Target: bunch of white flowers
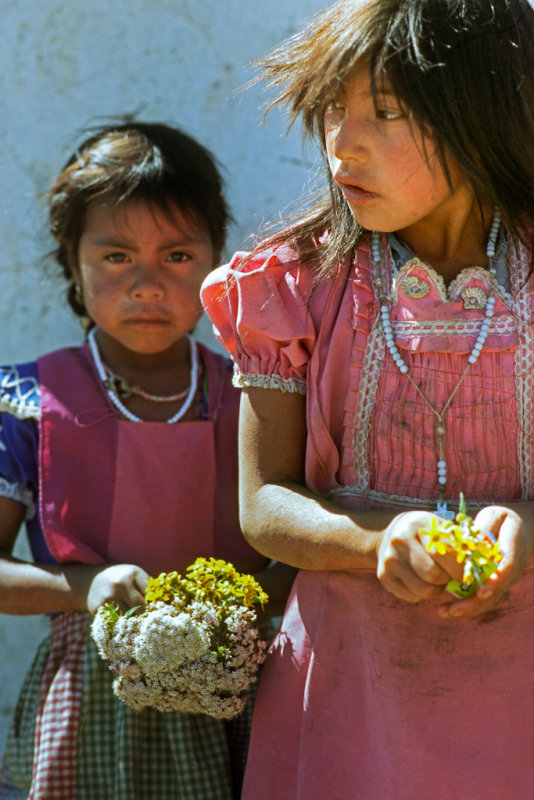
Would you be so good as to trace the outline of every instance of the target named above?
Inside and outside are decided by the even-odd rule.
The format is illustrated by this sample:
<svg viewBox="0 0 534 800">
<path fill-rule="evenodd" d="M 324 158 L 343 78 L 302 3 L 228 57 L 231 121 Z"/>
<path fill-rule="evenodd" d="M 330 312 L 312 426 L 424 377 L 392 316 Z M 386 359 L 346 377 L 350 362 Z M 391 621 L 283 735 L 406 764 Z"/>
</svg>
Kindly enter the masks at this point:
<svg viewBox="0 0 534 800">
<path fill-rule="evenodd" d="M 232 718 L 242 711 L 246 702 L 246 691 L 256 678 L 258 667 L 264 661 L 266 645 L 259 636 L 253 604 L 266 602 L 267 597 L 252 576 L 239 574 L 230 563 L 214 559 L 197 559 L 183 578 L 176 573 L 165 573 L 149 581 L 145 598 L 146 606 L 143 612 L 121 614 L 114 604 L 106 604 L 99 609 L 92 623 L 92 634 L 100 654 L 117 674 L 113 684 L 115 694 L 135 710 L 150 706 L 161 711 L 179 710 L 183 712 L 207 714 L 216 718 Z"/>
</svg>

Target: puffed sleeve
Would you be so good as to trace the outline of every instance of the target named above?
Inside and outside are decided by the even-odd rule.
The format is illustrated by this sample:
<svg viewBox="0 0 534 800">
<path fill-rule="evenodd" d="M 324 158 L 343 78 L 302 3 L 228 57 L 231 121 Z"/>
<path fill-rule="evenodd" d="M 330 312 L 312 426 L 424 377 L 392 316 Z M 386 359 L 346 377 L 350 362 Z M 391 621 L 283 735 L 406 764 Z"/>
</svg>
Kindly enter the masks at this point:
<svg viewBox="0 0 534 800">
<path fill-rule="evenodd" d="M 237 253 L 229 264 L 213 271 L 204 282 L 201 293 L 204 307 L 213 324 L 215 334 L 234 360 L 234 384 L 238 386 L 258 386 L 305 394 L 306 388 L 307 366 L 316 341 L 316 327 L 310 312 L 310 299 L 313 288 L 313 274 L 309 267 L 299 265 L 293 250 L 280 248 L 275 251 L 269 250 L 247 261 L 247 253 Z"/>
<path fill-rule="evenodd" d="M 37 375 L 37 364 L 33 363 L 7 367 L 0 367 L 0 495 L 23 504 L 27 510 L 27 519 L 31 519 L 35 512 L 35 504 L 38 485 L 38 437 L 39 393 Z"/>
</svg>

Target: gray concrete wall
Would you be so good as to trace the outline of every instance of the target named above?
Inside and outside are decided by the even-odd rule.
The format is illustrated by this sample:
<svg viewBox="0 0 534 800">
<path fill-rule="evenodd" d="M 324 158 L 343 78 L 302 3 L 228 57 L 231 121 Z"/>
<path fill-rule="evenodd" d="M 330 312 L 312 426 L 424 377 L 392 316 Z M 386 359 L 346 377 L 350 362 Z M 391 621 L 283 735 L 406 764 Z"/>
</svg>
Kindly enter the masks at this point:
<svg viewBox="0 0 534 800">
<path fill-rule="evenodd" d="M 43 262 L 43 255 L 52 247 L 46 233 L 44 193 L 87 126 L 124 113 L 181 126 L 214 151 L 224 168 L 230 203 L 237 222 L 230 232 L 228 251 L 246 248 L 248 238 L 262 223 L 275 217 L 308 187 L 314 152 L 303 152 L 297 134 L 285 135 L 285 121 L 274 111 L 263 128 L 261 108 L 266 99 L 260 88 L 236 92 L 253 75 L 249 63 L 301 26 L 302 21 L 327 4 L 327 0 L 81 0 L 3 0 L 0 22 L 0 282 L 0 364 L 31 359 L 42 352 L 81 340 L 80 328 L 64 304 L 62 283 Z M 44 619 L 0 617 L 0 751 L 4 743 L 7 722 L 36 642 L 46 629 Z M 202 337 L 210 339 L 209 328 L 204 323 Z"/>
</svg>

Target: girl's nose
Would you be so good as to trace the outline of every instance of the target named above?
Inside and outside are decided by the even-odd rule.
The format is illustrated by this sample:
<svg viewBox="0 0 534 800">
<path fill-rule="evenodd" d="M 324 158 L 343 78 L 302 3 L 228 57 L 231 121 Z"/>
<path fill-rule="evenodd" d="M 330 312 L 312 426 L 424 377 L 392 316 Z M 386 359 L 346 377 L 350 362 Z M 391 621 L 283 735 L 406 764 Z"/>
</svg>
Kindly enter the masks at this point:
<svg viewBox="0 0 534 800">
<path fill-rule="evenodd" d="M 130 291 L 131 296 L 135 299 L 150 300 L 158 300 L 163 298 L 165 292 L 160 273 L 158 268 L 148 264 L 145 264 L 138 267 L 133 284 Z"/>
<path fill-rule="evenodd" d="M 356 161 L 360 163 L 365 163 L 369 160 L 370 154 L 369 148 L 365 138 L 363 126 L 346 115 L 338 124 L 335 134 L 333 147 L 336 158 L 343 162 Z"/>
</svg>

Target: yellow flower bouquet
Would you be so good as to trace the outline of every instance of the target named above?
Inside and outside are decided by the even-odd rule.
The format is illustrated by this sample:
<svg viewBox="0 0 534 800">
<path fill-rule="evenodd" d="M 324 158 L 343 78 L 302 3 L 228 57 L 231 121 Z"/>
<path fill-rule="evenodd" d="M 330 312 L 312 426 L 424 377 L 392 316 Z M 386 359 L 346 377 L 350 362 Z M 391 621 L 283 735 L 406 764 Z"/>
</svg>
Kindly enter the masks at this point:
<svg viewBox="0 0 534 800">
<path fill-rule="evenodd" d="M 109 660 L 111 669 L 117 674 L 113 686 L 115 694 L 136 711 L 148 706 L 160 710 L 207 714 L 218 719 L 230 719 L 242 711 L 246 702 L 246 690 L 255 681 L 259 665 L 264 661 L 266 644 L 258 635 L 254 605 L 264 605 L 269 598 L 252 576 L 238 573 L 232 564 L 222 560 L 199 558 L 186 569 L 185 578 L 176 572 L 163 573 L 147 582 L 144 611 L 133 609 L 123 614 L 114 603 L 105 604 L 97 611 L 92 626 L 92 634 L 102 658 Z"/>
<path fill-rule="evenodd" d="M 478 589 L 497 568 L 503 557 L 497 541 L 488 533 L 482 532 L 475 527 L 472 518 L 467 515 L 464 497 L 461 494 L 459 511 L 453 521 L 434 516 L 428 528 L 422 528 L 420 532 L 428 538 L 426 550 L 432 554 L 437 553 L 441 555 L 455 552 L 457 562 L 463 565 L 463 576 L 461 581 L 451 580 L 446 587 L 453 595 L 463 599 L 475 594 Z"/>
</svg>

